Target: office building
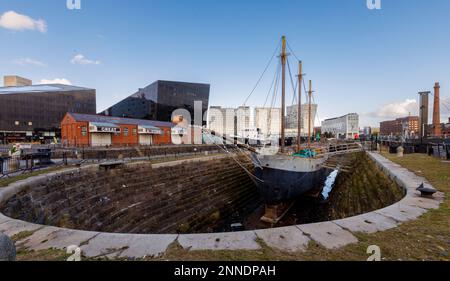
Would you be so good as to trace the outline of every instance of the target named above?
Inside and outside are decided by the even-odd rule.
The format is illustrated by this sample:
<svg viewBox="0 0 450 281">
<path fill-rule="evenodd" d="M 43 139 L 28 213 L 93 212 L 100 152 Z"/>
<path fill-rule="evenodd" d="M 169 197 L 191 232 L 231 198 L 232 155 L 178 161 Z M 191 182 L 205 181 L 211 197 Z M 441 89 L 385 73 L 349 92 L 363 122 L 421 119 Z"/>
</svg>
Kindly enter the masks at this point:
<svg viewBox="0 0 450 281">
<path fill-rule="evenodd" d="M 343 116 L 326 120 L 322 122 L 322 134 L 330 134 L 337 138 L 342 139 L 353 139 L 359 135 L 359 117 L 357 113 L 353 113 Z"/>
<path fill-rule="evenodd" d="M 311 104 L 311 115 L 310 124 L 308 124 L 309 116 L 309 105 L 304 103 L 301 107 L 301 123 L 302 137 L 308 137 L 308 130 L 310 127 L 310 135 L 314 135 L 314 129 L 315 121 L 317 116 L 318 104 Z M 298 105 L 287 106 L 286 128 L 291 131 L 295 131 L 295 134 L 297 134 L 298 128 Z"/>
<path fill-rule="evenodd" d="M 237 132 L 236 131 L 236 110 L 233 108 L 223 108 L 219 106 L 211 106 L 208 112 L 208 128 L 216 133 L 221 136 L 235 136 Z"/>
<path fill-rule="evenodd" d="M 279 136 L 281 132 L 281 108 L 266 108 L 256 107 L 255 110 L 255 123 L 254 127 L 256 127 L 260 134 L 264 137 L 275 136 Z"/>
<path fill-rule="evenodd" d="M 385 121 L 380 123 L 380 136 L 392 136 L 410 138 L 414 138 L 419 136 L 420 126 L 420 117 L 414 116 L 408 116 L 410 117 L 399 118 L 395 120 Z"/>
<path fill-rule="evenodd" d="M 175 110 L 184 110 L 188 112 L 190 116 L 182 116 L 191 119 L 191 124 L 198 125 L 194 123 L 195 102 L 201 102 L 201 106 L 198 110 L 201 115 L 196 117 L 204 126 L 207 122 L 202 120 L 208 108 L 209 101 L 210 85 L 206 84 L 191 83 L 168 81 L 163 81 L 159 80 L 148 86 L 139 90 L 134 94 L 119 102 L 101 113 L 103 115 L 117 117 L 122 117 L 170 122 L 172 121 L 172 116 Z"/>
</svg>

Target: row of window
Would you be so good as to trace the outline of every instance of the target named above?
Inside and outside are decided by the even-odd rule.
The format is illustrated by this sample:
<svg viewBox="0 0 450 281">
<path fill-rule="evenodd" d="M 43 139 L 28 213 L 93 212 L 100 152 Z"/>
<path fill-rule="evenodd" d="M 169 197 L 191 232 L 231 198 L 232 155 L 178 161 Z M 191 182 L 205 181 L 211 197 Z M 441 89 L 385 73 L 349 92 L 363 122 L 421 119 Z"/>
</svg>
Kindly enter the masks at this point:
<svg viewBox="0 0 450 281">
<path fill-rule="evenodd" d="M 28 126 L 33 126 L 33 122 L 29 121 L 31 122 L 26 123 L 28 122 L 22 122 L 22 125 L 26 126 L 28 123 Z M 14 122 L 15 126 L 20 126 L 21 121 L 20 123 L 20 121 L 16 121 Z"/>
</svg>

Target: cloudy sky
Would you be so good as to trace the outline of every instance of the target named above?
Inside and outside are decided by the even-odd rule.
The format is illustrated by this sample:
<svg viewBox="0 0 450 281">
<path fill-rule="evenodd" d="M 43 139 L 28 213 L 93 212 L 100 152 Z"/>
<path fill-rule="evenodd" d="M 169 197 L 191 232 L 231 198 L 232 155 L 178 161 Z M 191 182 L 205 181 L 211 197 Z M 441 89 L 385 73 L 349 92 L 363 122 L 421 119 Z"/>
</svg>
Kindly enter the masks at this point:
<svg viewBox="0 0 450 281">
<path fill-rule="evenodd" d="M 96 88 L 98 95 L 98 112 L 158 79 L 211 83 L 211 105 L 234 106 L 242 105 L 260 76 L 282 35 L 286 35 L 295 54 L 303 61 L 307 79 L 312 79 L 319 108 L 319 120 L 355 112 L 361 114 L 361 126 L 369 125 L 376 126 L 380 120 L 418 114 L 417 91 L 432 90 L 436 81 L 441 82 L 442 116 L 447 119 L 450 115 L 450 0 L 382 0 L 382 10 L 368 10 L 365 0 L 249 0 L 245 1 L 231 0 L 128 0 L 81 0 L 81 10 L 68 10 L 65 0 L 1 0 L 0 5 L 0 75 L 15 74 L 31 78 L 36 83 L 61 83 Z M 263 105 L 277 65 L 273 64 L 249 101 L 249 105 Z M 295 63 L 293 54 L 290 59 Z"/>
</svg>

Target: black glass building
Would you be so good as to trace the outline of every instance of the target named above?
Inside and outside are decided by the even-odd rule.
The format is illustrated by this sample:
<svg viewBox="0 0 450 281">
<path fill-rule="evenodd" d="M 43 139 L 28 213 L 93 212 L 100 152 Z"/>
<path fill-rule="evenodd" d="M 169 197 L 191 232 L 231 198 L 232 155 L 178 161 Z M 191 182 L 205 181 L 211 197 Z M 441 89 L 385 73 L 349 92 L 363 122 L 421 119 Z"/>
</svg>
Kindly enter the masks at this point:
<svg viewBox="0 0 450 281">
<path fill-rule="evenodd" d="M 172 114 L 175 110 L 184 109 L 188 111 L 191 115 L 192 123 L 194 122 L 194 101 L 202 102 L 202 117 L 208 108 L 210 88 L 210 84 L 188 83 L 184 82 L 164 81 L 159 80 L 121 101 L 101 113 L 108 116 L 135 118 L 169 122 L 172 121 Z M 206 121 L 203 121 L 203 125 L 206 125 Z"/>
<path fill-rule="evenodd" d="M 96 114 L 96 90 L 80 87 L 56 84 L 49 85 L 38 85 L 18 87 L 6 87 L 0 88 L 0 143 L 5 143 L 21 141 L 39 141 L 44 142 L 60 136 L 60 124 L 62 120 L 67 112 L 90 114 Z"/>
</svg>

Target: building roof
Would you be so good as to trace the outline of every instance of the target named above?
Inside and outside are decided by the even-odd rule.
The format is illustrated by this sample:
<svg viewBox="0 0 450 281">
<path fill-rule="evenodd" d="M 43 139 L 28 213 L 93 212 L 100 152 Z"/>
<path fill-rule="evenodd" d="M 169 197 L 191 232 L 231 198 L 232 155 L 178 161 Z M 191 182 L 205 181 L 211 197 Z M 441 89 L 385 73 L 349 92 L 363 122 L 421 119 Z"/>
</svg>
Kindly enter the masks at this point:
<svg viewBox="0 0 450 281">
<path fill-rule="evenodd" d="M 329 121 L 331 121 L 347 117 L 348 116 L 353 116 L 351 115 L 355 116 L 359 116 L 358 115 L 357 113 L 350 113 L 339 117 L 331 118 L 324 120 L 324 122 Z"/>
<path fill-rule="evenodd" d="M 40 85 L 25 86 L 11 87 L 0 87 L 0 94 L 13 94 L 34 93 L 38 93 L 59 92 L 69 91 L 90 90 L 95 90 L 93 89 L 87 88 L 69 85 L 57 84 L 44 84 Z"/>
<path fill-rule="evenodd" d="M 173 127 L 175 126 L 172 122 L 167 122 L 148 120 L 138 119 L 126 118 L 114 117 L 99 115 L 80 114 L 76 113 L 67 113 L 77 121 L 85 122 L 100 123 L 109 123 L 127 125 L 131 125 L 159 127 Z"/>
</svg>

